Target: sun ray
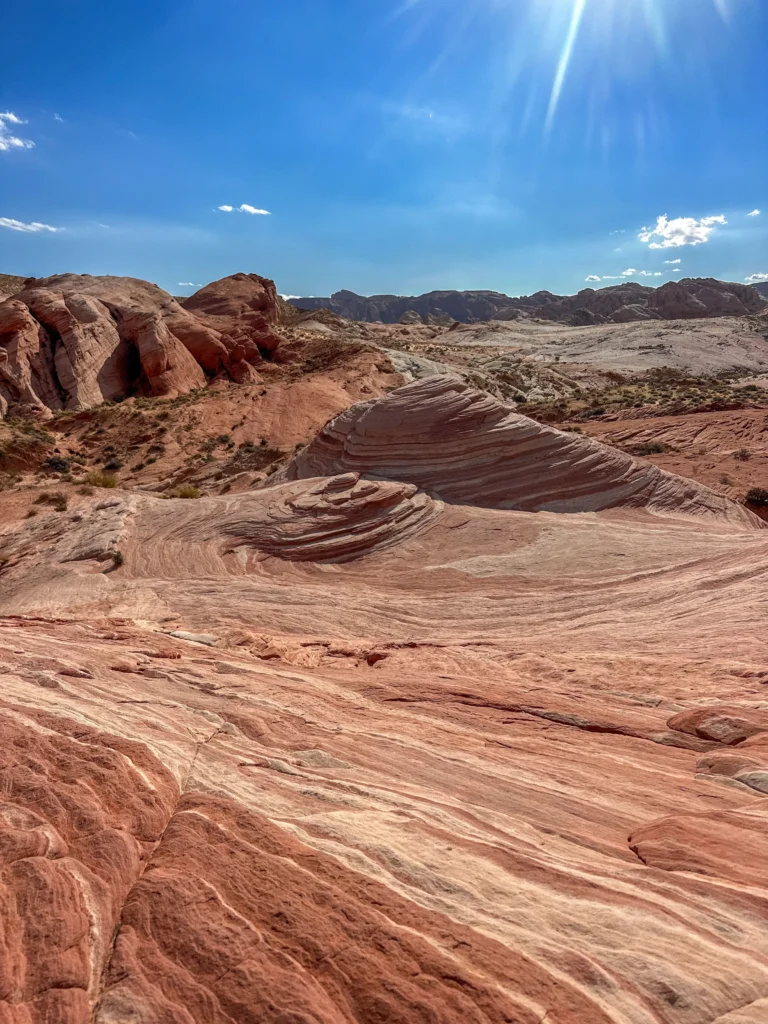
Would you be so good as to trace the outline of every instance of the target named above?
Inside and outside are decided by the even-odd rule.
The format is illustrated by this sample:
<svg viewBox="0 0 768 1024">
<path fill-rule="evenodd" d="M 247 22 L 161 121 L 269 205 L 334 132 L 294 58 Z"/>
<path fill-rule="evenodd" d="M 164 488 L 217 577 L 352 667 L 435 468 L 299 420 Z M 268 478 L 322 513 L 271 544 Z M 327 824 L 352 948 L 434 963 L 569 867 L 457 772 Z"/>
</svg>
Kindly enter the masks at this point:
<svg viewBox="0 0 768 1024">
<path fill-rule="evenodd" d="M 587 0 L 575 0 L 568 31 L 558 65 L 551 92 L 545 123 L 545 130 L 549 132 L 552 126 L 563 87 L 574 47 L 586 6 Z"/>
</svg>

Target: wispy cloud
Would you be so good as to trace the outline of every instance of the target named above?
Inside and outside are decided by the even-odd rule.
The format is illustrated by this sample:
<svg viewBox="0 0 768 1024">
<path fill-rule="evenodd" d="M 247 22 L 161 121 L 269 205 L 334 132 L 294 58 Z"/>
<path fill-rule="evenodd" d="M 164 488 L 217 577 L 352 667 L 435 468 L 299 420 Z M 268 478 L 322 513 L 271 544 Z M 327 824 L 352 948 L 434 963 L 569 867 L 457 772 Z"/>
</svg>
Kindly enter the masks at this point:
<svg viewBox="0 0 768 1024">
<path fill-rule="evenodd" d="M 748 217 L 755 217 L 760 216 L 761 212 L 758 208 L 754 209 L 754 210 L 747 214 Z"/>
<path fill-rule="evenodd" d="M 52 226 L 44 223 L 36 222 L 32 222 L 26 223 L 12 218 L 0 217 L 0 227 L 21 232 L 33 233 L 42 232 L 58 232 L 64 229 Z"/>
<path fill-rule="evenodd" d="M 661 272 L 651 272 L 644 270 L 638 272 L 640 276 L 649 277 L 654 277 L 663 276 Z"/>
<path fill-rule="evenodd" d="M 681 264 L 681 260 L 679 257 L 678 259 L 670 260 L 665 260 L 664 263 L 668 265 L 677 265 Z"/>
<path fill-rule="evenodd" d="M 58 113 L 54 113 L 53 116 L 54 120 L 63 124 L 64 120 Z"/>
<path fill-rule="evenodd" d="M 0 151 L 8 151 L 14 149 L 31 149 L 35 145 L 33 141 L 19 137 L 12 132 L 9 126 L 19 126 L 27 123 L 12 112 L 0 113 Z"/>
<path fill-rule="evenodd" d="M 251 215 L 271 216 L 270 211 L 263 209 L 257 208 L 249 204 L 244 203 L 237 207 L 237 212 L 245 213 Z M 235 209 L 232 205 L 224 204 L 217 207 L 217 210 L 227 213 L 232 213 Z"/>
<path fill-rule="evenodd" d="M 696 245 L 708 242 L 711 234 L 715 226 L 728 224 L 723 214 L 703 218 L 699 220 L 688 217 L 682 217 L 669 220 L 666 215 L 659 216 L 654 227 L 643 227 L 638 236 L 639 240 L 649 244 L 649 249 L 663 249 L 688 245 Z"/>
<path fill-rule="evenodd" d="M 384 115 L 391 120 L 398 121 L 412 126 L 419 131 L 430 130 L 435 134 L 450 137 L 457 137 L 467 132 L 468 128 L 467 122 L 463 117 L 430 106 L 414 104 L 409 102 L 397 102 L 385 99 L 380 106 Z"/>
<path fill-rule="evenodd" d="M 768 273 L 755 273 L 745 278 L 745 282 L 752 284 L 766 282 L 768 282 Z"/>
<path fill-rule="evenodd" d="M 179 287 L 189 287 L 200 288 L 204 286 L 201 284 L 196 284 L 192 282 L 178 282 L 177 285 Z"/>
</svg>

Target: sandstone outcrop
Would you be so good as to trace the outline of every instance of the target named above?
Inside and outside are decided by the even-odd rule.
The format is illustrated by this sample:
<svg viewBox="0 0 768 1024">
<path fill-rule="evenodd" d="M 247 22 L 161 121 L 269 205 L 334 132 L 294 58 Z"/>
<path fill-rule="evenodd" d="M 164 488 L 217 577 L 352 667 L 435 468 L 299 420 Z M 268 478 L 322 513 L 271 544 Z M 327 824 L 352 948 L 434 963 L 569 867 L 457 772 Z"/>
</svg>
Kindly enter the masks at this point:
<svg viewBox="0 0 768 1024">
<path fill-rule="evenodd" d="M 255 367 L 275 353 L 281 338 L 272 325 L 276 317 L 274 285 L 259 278 L 260 300 L 246 314 L 231 294 L 229 306 L 221 300 L 218 307 L 237 311 L 226 315 L 210 315 L 201 309 L 200 317 L 185 309 L 159 287 L 133 278 L 93 277 L 67 274 L 27 282 L 24 289 L 0 305 L 0 403 L 21 412 L 87 408 L 103 401 L 136 393 L 172 396 L 204 385 L 208 379 L 222 374 L 239 382 L 259 380 Z M 204 288 L 213 307 L 217 303 L 210 298 L 230 288 L 227 280 Z"/>
<path fill-rule="evenodd" d="M 274 282 L 255 274 L 238 273 L 205 286 L 183 302 L 184 308 L 221 332 L 228 341 L 231 349 L 236 346 L 240 349 L 240 360 L 253 364 L 258 363 L 262 355 L 273 356 L 279 347 L 282 339 L 276 328 L 279 320 L 278 299 Z"/>
<path fill-rule="evenodd" d="M 439 502 L 405 482 L 350 476 L 288 481 L 255 492 L 189 501 L 119 494 L 85 500 L 62 516 L 52 513 L 0 533 L 0 636 L 4 670 L 0 714 L 3 1015 L 12 1024 L 128 1024 L 137 1020 L 262 1024 L 426 1024 L 541 1024 L 699 1024 L 732 1019 L 757 1024 L 768 996 L 766 760 L 765 664 L 762 631 L 768 535 L 722 508 L 700 515 L 692 502 L 667 519 L 633 506 L 602 513 L 530 512 Z M 452 423 L 433 419 L 434 444 L 394 437 L 392 466 L 421 466 L 426 480 L 453 428 L 476 465 L 503 424 L 487 408 L 470 433 L 457 408 Z M 591 470 L 575 451 L 561 453 L 566 479 Z M 511 487 L 519 467 L 505 463 Z"/>
<path fill-rule="evenodd" d="M 478 392 L 453 376 L 432 376 L 404 386 L 384 398 L 352 407 L 328 423 L 315 440 L 295 457 L 282 474 L 287 480 L 353 471 L 412 483 L 436 497 L 455 503 L 531 511 L 588 512 L 617 507 L 645 508 L 657 514 L 722 517 L 736 524 L 757 525 L 757 519 L 744 508 L 698 484 L 666 473 L 651 465 L 579 435 L 565 433 L 522 416 L 484 392 Z"/>
</svg>

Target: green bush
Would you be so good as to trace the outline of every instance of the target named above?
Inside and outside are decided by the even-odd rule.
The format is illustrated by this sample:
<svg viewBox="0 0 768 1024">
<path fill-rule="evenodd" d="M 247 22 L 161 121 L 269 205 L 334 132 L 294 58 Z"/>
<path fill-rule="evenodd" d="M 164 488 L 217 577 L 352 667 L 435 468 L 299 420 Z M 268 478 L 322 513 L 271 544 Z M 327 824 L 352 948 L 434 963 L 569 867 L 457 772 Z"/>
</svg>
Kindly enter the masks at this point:
<svg viewBox="0 0 768 1024">
<path fill-rule="evenodd" d="M 185 499 L 196 499 L 201 497 L 201 493 L 199 489 L 192 485 L 182 485 L 169 492 L 170 497 Z"/>
</svg>

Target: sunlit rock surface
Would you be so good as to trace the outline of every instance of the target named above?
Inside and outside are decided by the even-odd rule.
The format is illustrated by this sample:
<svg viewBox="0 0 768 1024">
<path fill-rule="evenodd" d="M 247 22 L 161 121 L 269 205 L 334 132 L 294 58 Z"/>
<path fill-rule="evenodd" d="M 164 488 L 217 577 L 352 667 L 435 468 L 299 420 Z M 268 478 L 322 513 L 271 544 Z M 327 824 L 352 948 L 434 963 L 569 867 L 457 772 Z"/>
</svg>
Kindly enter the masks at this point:
<svg viewBox="0 0 768 1024">
<path fill-rule="evenodd" d="M 11 1024 L 211 1024 L 466 1024 L 762 1024 L 768 1005 L 768 643 L 768 534 L 757 519 L 711 492 L 580 438 L 548 430 L 440 379 L 412 385 L 334 419 L 273 487 L 190 501 L 120 493 L 84 500 L 65 514 L 47 513 L 0 532 L 0 798 L 0 1022 Z"/>
</svg>

